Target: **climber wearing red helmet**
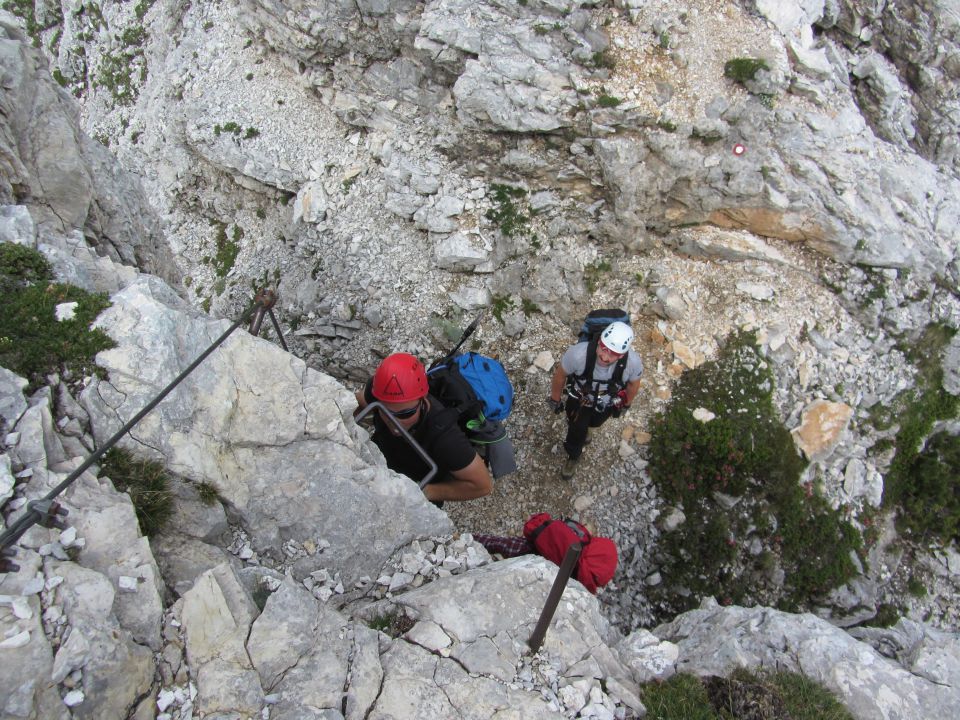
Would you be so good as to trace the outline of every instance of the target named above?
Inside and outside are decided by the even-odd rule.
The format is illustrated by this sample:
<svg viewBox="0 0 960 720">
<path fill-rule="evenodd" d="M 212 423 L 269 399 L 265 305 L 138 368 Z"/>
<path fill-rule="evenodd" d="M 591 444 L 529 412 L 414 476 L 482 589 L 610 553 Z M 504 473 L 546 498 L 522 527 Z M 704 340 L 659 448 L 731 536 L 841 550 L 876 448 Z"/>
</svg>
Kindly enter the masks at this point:
<svg viewBox="0 0 960 720">
<path fill-rule="evenodd" d="M 438 466 L 437 476 L 424 489 L 425 496 L 433 502 L 468 500 L 489 494 L 492 490 L 492 481 L 488 469 L 458 425 L 456 411 L 448 409 L 430 395 L 425 369 L 418 359 L 408 353 L 394 353 L 383 360 L 362 391 L 357 392 L 358 412 L 375 400 L 381 402 L 424 449 Z M 418 482 L 427 474 L 429 468 L 395 428 L 386 422 L 379 411 L 374 418 L 375 431 L 372 438 L 383 454 L 389 468 Z"/>
</svg>

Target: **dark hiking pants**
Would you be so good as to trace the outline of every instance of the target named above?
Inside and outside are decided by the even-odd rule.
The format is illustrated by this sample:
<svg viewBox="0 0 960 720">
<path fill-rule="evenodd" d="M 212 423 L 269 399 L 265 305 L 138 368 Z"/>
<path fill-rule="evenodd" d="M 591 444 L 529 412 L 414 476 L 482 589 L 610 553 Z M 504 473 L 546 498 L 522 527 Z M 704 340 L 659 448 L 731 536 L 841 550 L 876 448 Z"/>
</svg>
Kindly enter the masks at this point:
<svg viewBox="0 0 960 720">
<path fill-rule="evenodd" d="M 588 428 L 601 426 L 611 415 L 613 408 L 609 406 L 603 410 L 598 410 L 591 406 L 582 406 L 579 399 L 568 397 L 565 407 L 568 424 L 568 431 L 563 446 L 570 459 L 577 460 L 581 456 L 587 438 Z"/>
</svg>

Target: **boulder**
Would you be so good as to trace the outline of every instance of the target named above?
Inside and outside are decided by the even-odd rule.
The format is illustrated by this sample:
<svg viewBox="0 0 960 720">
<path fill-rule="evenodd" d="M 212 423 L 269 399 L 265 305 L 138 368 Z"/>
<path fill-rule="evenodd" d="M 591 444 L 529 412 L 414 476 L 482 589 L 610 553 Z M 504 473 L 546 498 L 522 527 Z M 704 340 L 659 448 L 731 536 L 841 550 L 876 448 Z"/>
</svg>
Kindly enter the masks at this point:
<svg viewBox="0 0 960 720">
<path fill-rule="evenodd" d="M 653 630 L 653 635 L 680 647 L 675 670 L 704 677 L 714 675 L 726 677 L 738 667 L 785 670 L 802 674 L 832 691 L 855 718 L 866 720 L 881 717 L 923 718 L 930 720 L 951 716 L 960 696 L 960 687 L 940 682 L 950 673 L 937 673 L 937 681 L 933 682 L 884 657 L 868 644 L 857 640 L 835 626 L 810 614 L 794 615 L 766 608 L 721 607 L 707 601 L 701 609 L 679 615 L 676 619 Z"/>
<path fill-rule="evenodd" d="M 246 651 L 245 643 L 258 610 L 229 565 L 221 565 L 201 575 L 193 587 L 184 595 L 181 620 L 186 640 L 186 653 L 197 688 L 196 706 L 203 714 L 233 713 L 250 716 L 260 713 L 264 696 L 259 678 Z"/>
<path fill-rule="evenodd" d="M 797 446 L 812 463 L 827 458 L 839 444 L 853 414 L 853 409 L 844 403 L 816 400 L 809 404 L 802 413 L 800 426 L 791 431 Z"/>
<path fill-rule="evenodd" d="M 133 452 L 161 461 L 169 470 L 192 481 L 210 483 L 248 533 L 255 551 L 282 558 L 284 541 L 324 540 L 331 546 L 324 553 L 299 557 L 295 570 L 301 577 L 321 567 L 338 570 L 347 584 L 364 575 L 375 576 L 392 549 L 416 537 L 449 533 L 450 523 L 443 513 L 427 503 L 414 483 L 386 469 L 382 459 L 350 417 L 356 399 L 343 387 L 272 344 L 237 331 L 136 427 L 122 444 Z M 118 344 L 97 357 L 109 374 L 109 381 L 95 380 L 81 394 L 95 437 L 101 442 L 143 407 L 226 329 L 226 321 L 214 321 L 188 308 L 161 282 L 143 278 L 113 297 L 113 305 L 96 321 Z M 337 508 L 366 507 L 355 522 L 344 522 Z"/>
</svg>

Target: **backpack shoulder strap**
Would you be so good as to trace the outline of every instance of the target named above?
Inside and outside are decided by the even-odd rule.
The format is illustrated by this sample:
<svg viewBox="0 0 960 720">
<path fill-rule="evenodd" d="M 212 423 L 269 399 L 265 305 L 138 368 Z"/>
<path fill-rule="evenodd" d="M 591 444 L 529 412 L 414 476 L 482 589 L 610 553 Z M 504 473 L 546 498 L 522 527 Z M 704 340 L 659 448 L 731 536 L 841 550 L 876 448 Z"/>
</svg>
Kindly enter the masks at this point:
<svg viewBox="0 0 960 720">
<path fill-rule="evenodd" d="M 593 374 L 596 365 L 598 342 L 599 344 L 599 336 L 588 341 L 584 370 L 582 374 L 578 376 L 589 381 L 592 380 Z"/>
<path fill-rule="evenodd" d="M 617 393 L 623 387 L 623 377 L 629 356 L 629 351 L 618 360 L 611 377 L 610 383 L 609 387 Z"/>
<path fill-rule="evenodd" d="M 536 541 L 540 534 L 551 524 L 556 521 L 552 519 L 543 523 L 534 529 L 530 534 L 528 540 L 532 546 Z"/>
</svg>

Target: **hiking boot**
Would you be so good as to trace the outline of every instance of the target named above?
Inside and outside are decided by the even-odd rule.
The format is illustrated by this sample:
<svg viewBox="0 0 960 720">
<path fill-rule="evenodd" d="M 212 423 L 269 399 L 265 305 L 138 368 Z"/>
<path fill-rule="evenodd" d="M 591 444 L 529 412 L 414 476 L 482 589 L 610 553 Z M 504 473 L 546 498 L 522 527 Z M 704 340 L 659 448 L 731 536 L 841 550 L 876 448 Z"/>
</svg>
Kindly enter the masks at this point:
<svg viewBox="0 0 960 720">
<path fill-rule="evenodd" d="M 586 438 L 584 442 L 585 446 L 590 444 L 592 440 L 592 434 L 593 428 L 588 428 L 587 431 Z"/>
<path fill-rule="evenodd" d="M 571 480 L 575 473 L 578 460 L 576 459 L 568 458 L 561 469 L 561 478 L 565 480 Z"/>
</svg>

